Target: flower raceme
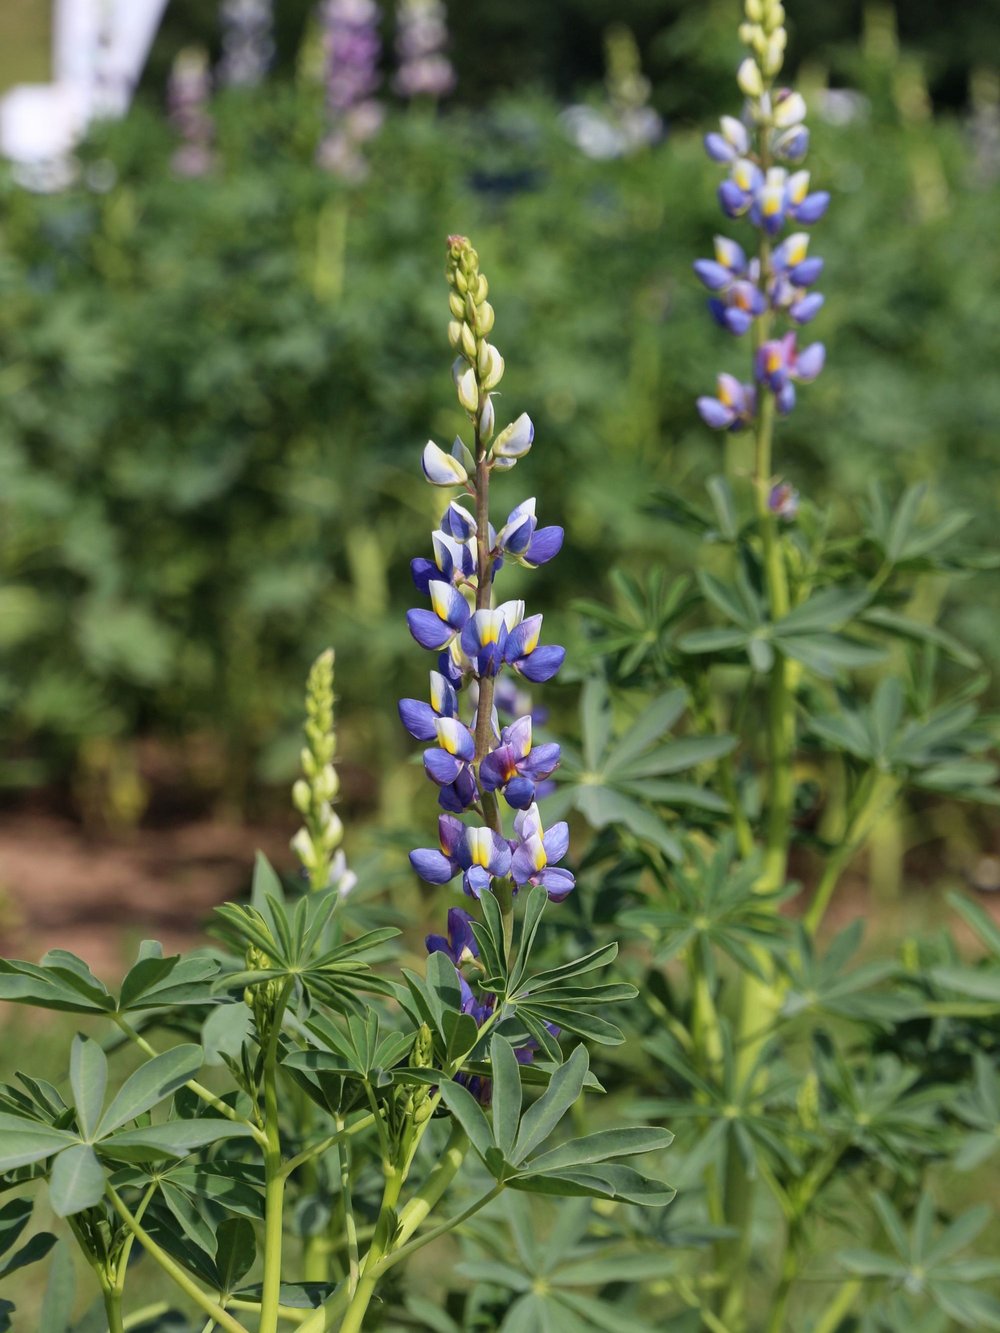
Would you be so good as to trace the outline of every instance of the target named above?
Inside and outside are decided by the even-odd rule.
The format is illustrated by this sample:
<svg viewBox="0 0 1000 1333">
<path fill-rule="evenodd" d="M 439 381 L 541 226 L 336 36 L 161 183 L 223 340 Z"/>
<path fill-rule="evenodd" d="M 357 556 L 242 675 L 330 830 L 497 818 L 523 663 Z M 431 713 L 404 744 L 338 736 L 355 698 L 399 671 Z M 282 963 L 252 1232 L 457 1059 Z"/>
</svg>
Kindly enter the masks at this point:
<svg viewBox="0 0 1000 1333">
<path fill-rule="evenodd" d="M 753 227 L 758 237 L 752 255 L 728 236 L 715 237 L 713 258 L 696 261 L 694 271 L 709 293 L 709 310 L 718 323 L 736 337 L 754 333 L 753 384 L 746 384 L 729 374 L 718 375 L 716 396 L 700 396 L 696 405 L 703 420 L 714 429 L 739 431 L 757 421 L 764 395 L 773 395 L 778 412 L 787 413 L 796 405 L 796 384 L 813 380 L 822 370 L 825 352 L 820 342 L 798 350 L 794 329 L 814 319 L 823 306 L 823 295 L 811 289 L 823 271 L 823 260 L 809 253 L 809 235 L 800 229 L 782 235 L 788 223 L 802 229 L 819 221 L 829 205 L 829 193 L 811 188 L 810 172 L 800 167 L 809 147 L 805 101 L 799 93 L 773 85 L 782 65 L 786 40 L 781 0 L 747 0 L 746 19 L 739 31 L 750 52 L 738 70 L 737 83 L 746 100 L 742 117 L 722 116 L 719 130 L 705 136 L 706 154 L 727 169 L 717 194 L 723 215 Z"/>
<path fill-rule="evenodd" d="M 564 899 L 574 886 L 573 873 L 557 864 L 568 852 L 568 828 L 563 822 L 544 830 L 536 801 L 545 797 L 560 759 L 560 746 L 535 736 L 544 718 L 515 681 L 549 681 L 564 663 L 564 647 L 541 643 L 542 614 L 527 614 L 523 600 L 494 601 L 494 581 L 510 563 L 533 569 L 557 556 L 564 540 L 561 526 L 540 526 L 534 496 L 517 503 L 497 530 L 489 519 L 489 487 L 493 472 L 509 473 L 532 449 L 535 428 L 525 413 L 497 432 L 493 395 L 504 374 L 504 357 L 488 340 L 496 319 L 476 252 L 464 237 L 451 237 L 448 245 L 449 340 L 456 354 L 452 372 L 457 399 L 470 427 L 471 440 L 456 439 L 448 453 L 431 440 L 424 448 L 421 463 L 425 479 L 435 488 L 457 491 L 431 535 L 431 556 L 412 561 L 413 582 L 430 604 L 407 612 L 408 627 L 418 645 L 438 654 L 427 699 L 405 698 L 398 703 L 402 724 L 414 738 L 425 743 L 424 769 L 439 791 L 438 847 L 415 849 L 409 856 L 414 869 L 426 882 L 443 885 L 459 878 L 465 894 L 474 900 L 493 892 L 509 916 L 514 896 L 525 886 L 541 885 L 553 902 Z M 446 953 L 458 971 L 465 1010 L 482 1023 L 494 1011 L 495 996 L 476 993 L 461 969 L 477 959 L 469 915 L 454 907 L 448 913 L 448 936 L 428 935 L 428 951 Z M 509 835 L 504 830 L 504 805 L 515 811 Z M 485 1080 L 472 1091 L 487 1100 L 490 1086 Z M 531 1042 L 518 1049 L 518 1059 L 530 1059 Z"/>
</svg>

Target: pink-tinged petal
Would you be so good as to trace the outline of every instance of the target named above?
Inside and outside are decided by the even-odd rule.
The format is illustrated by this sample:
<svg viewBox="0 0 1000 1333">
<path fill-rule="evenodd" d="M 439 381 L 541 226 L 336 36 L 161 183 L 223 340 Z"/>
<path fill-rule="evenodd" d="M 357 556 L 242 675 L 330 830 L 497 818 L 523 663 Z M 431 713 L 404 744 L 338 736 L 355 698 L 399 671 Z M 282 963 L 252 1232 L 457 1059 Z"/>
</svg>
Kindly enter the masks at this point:
<svg viewBox="0 0 1000 1333">
<path fill-rule="evenodd" d="M 429 883 L 442 884 L 453 879 L 459 868 L 446 858 L 441 852 L 431 849 L 417 849 L 408 854 L 411 864 L 418 875 Z"/>
<path fill-rule="evenodd" d="M 442 620 L 431 611 L 419 609 L 407 611 L 407 623 L 413 637 L 420 646 L 429 649 L 441 649 L 452 639 L 453 632 Z"/>
<path fill-rule="evenodd" d="M 435 739 L 437 718 L 433 708 L 424 702 L 413 699 L 401 699 L 398 704 L 399 714 L 405 728 L 414 738 L 423 741 Z"/>
<path fill-rule="evenodd" d="M 504 753 L 506 746 L 485 755 L 480 765 L 479 774 L 481 784 L 486 791 L 493 791 L 503 786 L 508 777 L 508 755 Z"/>
</svg>

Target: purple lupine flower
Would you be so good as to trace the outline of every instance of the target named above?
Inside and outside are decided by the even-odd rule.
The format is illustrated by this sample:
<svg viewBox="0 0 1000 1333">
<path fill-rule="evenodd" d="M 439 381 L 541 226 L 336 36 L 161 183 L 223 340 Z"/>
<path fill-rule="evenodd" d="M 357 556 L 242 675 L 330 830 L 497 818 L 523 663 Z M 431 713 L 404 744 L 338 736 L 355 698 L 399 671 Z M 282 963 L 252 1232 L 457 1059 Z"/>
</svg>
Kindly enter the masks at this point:
<svg viewBox="0 0 1000 1333">
<path fill-rule="evenodd" d="M 401 0 L 397 13 L 396 48 L 399 66 L 393 81 L 394 90 L 405 98 L 424 97 L 438 99 L 453 91 L 456 80 L 455 71 L 444 53 L 448 39 L 446 10 L 440 0 Z"/>
<path fill-rule="evenodd" d="M 430 579 L 427 590 L 431 598 L 432 610 L 415 609 L 407 612 L 408 625 L 415 640 L 423 647 L 430 649 L 442 649 L 447 647 L 457 635 L 461 634 L 470 618 L 470 609 L 464 597 L 450 583 Z"/>
<path fill-rule="evenodd" d="M 438 530 L 432 533 L 433 560 L 418 558 L 411 560 L 411 572 L 414 583 L 419 591 L 428 593 L 431 580 L 440 580 L 459 585 L 466 583 L 474 578 L 476 571 L 476 549 L 474 537 L 462 542 L 456 539 L 443 530 Z"/>
<path fill-rule="evenodd" d="M 711 132 L 705 136 L 705 147 L 708 154 L 714 161 L 731 163 L 745 156 L 749 149 L 749 136 L 745 123 L 730 116 L 722 116 L 720 122 L 721 133 Z"/>
<path fill-rule="evenodd" d="M 520 674 L 535 683 L 542 683 L 550 679 L 559 671 L 565 658 L 565 649 L 559 645 L 539 646 L 539 638 L 543 617 L 539 614 L 523 619 L 509 635 L 504 650 L 504 659 Z"/>
<path fill-rule="evenodd" d="M 515 507 L 493 542 L 493 549 L 501 560 L 506 557 L 529 568 L 536 568 L 554 558 L 559 552 L 563 544 L 564 532 L 561 527 L 553 526 L 538 529 L 535 511 L 536 498 L 532 497 Z"/>
<path fill-rule="evenodd" d="M 771 489 L 768 499 L 768 509 L 777 516 L 789 522 L 793 521 L 798 514 L 800 499 L 798 491 L 788 483 L 778 482 Z"/>
<path fill-rule="evenodd" d="M 223 53 L 219 68 L 220 81 L 225 85 L 248 87 L 256 86 L 262 82 L 274 54 L 272 0 L 222 0 L 221 19 L 223 28 L 222 45 Z"/>
<path fill-rule="evenodd" d="M 378 132 L 383 118 L 382 108 L 373 96 L 380 82 L 377 66 L 381 48 L 378 28 L 380 12 L 375 0 L 323 0 L 320 10 L 324 47 L 326 102 L 330 127 L 318 151 L 318 161 L 325 169 L 347 181 L 358 182 L 367 174 L 367 165 L 360 151 L 361 146 Z"/>
<path fill-rule="evenodd" d="M 821 275 L 824 263 L 821 258 L 807 256 L 809 238 L 806 233 L 796 233 L 787 237 L 775 250 L 771 258 L 772 276 L 767 290 L 771 309 L 785 311 L 796 324 L 803 325 L 816 316 L 825 301 L 820 293 L 805 290 Z"/>
<path fill-rule="evenodd" d="M 560 821 L 543 831 L 537 804 L 532 804 L 514 818 L 515 839 L 510 873 L 519 887 L 530 884 L 544 887 L 551 901 L 562 901 L 575 887 L 575 878 L 571 872 L 554 864 L 566 855 L 569 840 L 568 827 L 565 821 Z"/>
<path fill-rule="evenodd" d="M 211 78 L 206 54 L 202 49 L 191 47 L 179 52 L 172 67 L 168 88 L 169 117 L 177 130 L 182 142 L 171 158 L 172 169 L 178 175 L 194 178 L 206 175 L 214 165 L 213 141 L 214 127 L 208 105 L 211 92 Z"/>
<path fill-rule="evenodd" d="M 417 873 L 429 883 L 444 884 L 462 873 L 464 890 L 469 896 L 477 898 L 491 887 L 493 878 L 506 876 L 510 870 L 512 854 L 508 841 L 489 828 L 466 826 L 455 815 L 446 814 L 439 816 L 439 831 L 440 849 L 417 849 L 410 853 L 410 861 Z"/>
<path fill-rule="evenodd" d="M 521 810 L 527 809 L 535 800 L 537 785 L 551 775 L 560 762 L 560 746 L 554 742 L 532 747 L 532 722 L 529 714 L 520 718 L 511 726 L 502 729 L 499 745 L 483 758 L 479 775 L 482 786 L 487 791 L 502 790 L 509 806 Z"/>
<path fill-rule="evenodd" d="M 479 957 L 479 950 L 471 928 L 472 918 L 461 908 L 451 907 L 447 915 L 447 938 L 432 934 L 427 936 L 425 941 L 428 954 L 436 952 L 444 952 L 458 968 L 464 963 Z"/>
<path fill-rule="evenodd" d="M 753 385 L 742 384 L 734 376 L 721 372 L 717 377 L 717 392 L 715 397 L 703 396 L 697 399 L 697 408 L 703 420 L 713 429 L 727 429 L 736 432 L 746 427 L 754 417 L 756 406 L 756 391 Z"/>
<path fill-rule="evenodd" d="M 767 307 L 767 303 L 758 286 L 759 264 L 757 260 L 749 261 L 741 247 L 725 237 L 717 236 L 714 242 L 715 260 L 697 260 L 693 267 L 700 280 L 714 294 L 708 303 L 709 309 L 718 323 L 736 336 L 745 334 L 752 323 Z"/>
<path fill-rule="evenodd" d="M 479 793 L 471 766 L 475 756 L 475 739 L 471 731 L 455 717 L 444 717 L 436 719 L 436 737 L 439 745 L 424 752 L 423 762 L 426 773 L 440 788 L 439 801 L 443 808 L 459 813 L 467 809 L 478 797 Z"/>
<path fill-rule="evenodd" d="M 822 370 L 825 360 L 825 349 L 822 343 L 813 343 L 799 352 L 795 332 L 789 332 L 782 338 L 765 342 L 758 350 L 755 359 L 755 374 L 758 380 L 775 394 L 778 410 L 783 413 L 789 412 L 794 406 L 796 398 L 794 382 L 808 382 L 816 378 Z"/>
<path fill-rule="evenodd" d="M 458 714 L 458 699 L 454 685 L 437 671 L 430 671 L 430 703 L 408 698 L 399 701 L 398 708 L 403 725 L 414 738 L 423 741 L 429 741 L 437 737 L 437 722 L 443 718 L 456 718 Z"/>
</svg>

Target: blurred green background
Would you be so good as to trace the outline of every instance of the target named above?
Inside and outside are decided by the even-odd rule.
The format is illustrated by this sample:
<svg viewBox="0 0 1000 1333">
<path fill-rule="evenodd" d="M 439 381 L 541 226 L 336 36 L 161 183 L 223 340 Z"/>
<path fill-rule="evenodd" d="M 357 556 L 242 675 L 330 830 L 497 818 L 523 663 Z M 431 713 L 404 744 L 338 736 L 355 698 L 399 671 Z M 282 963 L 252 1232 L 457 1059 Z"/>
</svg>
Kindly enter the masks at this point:
<svg viewBox="0 0 1000 1333">
<path fill-rule="evenodd" d="M 310 3 L 278 0 L 277 65 L 259 90 L 223 90 L 213 101 L 215 167 L 197 180 L 170 170 L 177 137 L 164 112 L 166 75 L 179 48 L 198 40 L 218 55 L 217 6 L 172 0 L 130 116 L 94 131 L 81 150 L 78 182 L 58 195 L 31 195 L 5 176 L 0 187 L 0 780 L 9 806 L 32 797 L 100 826 L 213 809 L 269 815 L 295 768 L 302 682 L 314 654 L 335 644 L 348 812 L 403 812 L 419 785 L 394 698 L 423 691 L 428 663 L 406 634 L 410 557 L 426 553 L 438 499 L 420 480 L 419 451 L 429 435 L 446 444 L 458 426 L 449 376 L 442 241 L 453 230 L 473 236 L 496 298 L 496 341 L 507 358 L 504 403 L 537 423 L 529 477 L 543 520 L 565 525 L 568 543 L 559 561 L 508 586 L 547 614 L 552 636 L 585 650 L 574 597 L 607 597 L 611 568 L 687 567 L 684 539 L 645 506 L 658 487 L 695 488 L 726 464 L 724 440 L 703 428 L 693 406 L 720 369 L 740 370 L 747 351 L 709 321 L 690 261 L 708 251 L 719 220 L 701 137 L 720 111 L 733 110 L 737 5 L 719 0 L 561 0 L 449 6 L 459 89 L 440 109 L 403 105 L 384 89 L 389 112 L 364 183 L 348 188 L 314 165 L 323 119 L 322 89 L 300 57 Z M 867 483 L 929 482 L 933 511 L 969 510 L 973 536 L 991 538 L 1000 491 L 1000 305 L 996 219 L 1000 210 L 1000 97 L 995 59 L 1000 20 L 995 4 L 940 13 L 929 3 L 903 6 L 790 6 L 790 67 L 811 104 L 813 182 L 834 195 L 813 247 L 826 257 L 826 306 L 813 329 L 828 345 L 828 369 L 781 430 L 777 468 L 805 495 L 834 503 L 837 523 L 853 527 Z M 603 115 L 604 33 L 612 20 L 631 27 L 668 133 L 660 144 L 614 160 L 592 161 L 568 141 L 559 107 L 581 97 Z M 48 5 L 12 0 L 0 17 L 3 80 L 43 77 Z M 995 574 L 965 579 L 945 620 L 996 667 Z M 499 507 L 520 501 L 523 470 L 497 485 Z M 919 594 L 931 607 L 940 591 L 929 580 Z"/>
</svg>

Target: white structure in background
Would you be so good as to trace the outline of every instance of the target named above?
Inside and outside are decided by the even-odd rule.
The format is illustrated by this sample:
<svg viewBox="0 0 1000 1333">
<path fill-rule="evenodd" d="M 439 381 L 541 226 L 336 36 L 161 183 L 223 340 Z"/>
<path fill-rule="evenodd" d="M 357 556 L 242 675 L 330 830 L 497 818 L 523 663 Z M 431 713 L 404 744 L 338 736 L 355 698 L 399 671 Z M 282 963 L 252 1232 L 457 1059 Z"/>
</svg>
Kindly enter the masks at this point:
<svg viewBox="0 0 1000 1333">
<path fill-rule="evenodd" d="M 121 117 L 127 111 L 168 0 L 55 0 L 53 26 L 53 83 L 16 86 L 0 100 L 0 152 L 14 163 L 17 179 L 28 188 L 53 191 L 67 185 L 75 172 L 72 151 L 94 119 Z"/>
</svg>

